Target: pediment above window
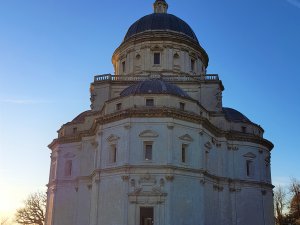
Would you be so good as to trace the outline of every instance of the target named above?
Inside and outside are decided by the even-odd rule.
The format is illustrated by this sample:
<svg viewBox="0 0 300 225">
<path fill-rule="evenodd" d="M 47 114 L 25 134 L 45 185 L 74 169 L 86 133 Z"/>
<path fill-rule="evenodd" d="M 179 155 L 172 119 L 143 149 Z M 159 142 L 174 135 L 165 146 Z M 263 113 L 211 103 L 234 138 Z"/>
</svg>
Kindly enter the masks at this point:
<svg viewBox="0 0 300 225">
<path fill-rule="evenodd" d="M 151 51 L 163 51 L 164 50 L 163 47 L 156 45 L 151 47 Z"/>
<path fill-rule="evenodd" d="M 159 136 L 160 135 L 156 132 L 151 130 L 146 130 L 142 132 L 139 134 L 139 137 L 148 138 L 155 138 Z"/>
<path fill-rule="evenodd" d="M 121 138 L 116 135 L 113 134 L 111 135 L 107 138 L 108 143 L 109 142 L 115 142 Z"/>
<path fill-rule="evenodd" d="M 188 134 L 186 134 L 178 138 L 184 141 L 192 142 L 193 140 L 193 138 Z"/>
<path fill-rule="evenodd" d="M 247 158 L 256 158 L 256 155 L 254 153 L 250 152 L 247 153 L 243 155 L 243 156 Z"/>
</svg>

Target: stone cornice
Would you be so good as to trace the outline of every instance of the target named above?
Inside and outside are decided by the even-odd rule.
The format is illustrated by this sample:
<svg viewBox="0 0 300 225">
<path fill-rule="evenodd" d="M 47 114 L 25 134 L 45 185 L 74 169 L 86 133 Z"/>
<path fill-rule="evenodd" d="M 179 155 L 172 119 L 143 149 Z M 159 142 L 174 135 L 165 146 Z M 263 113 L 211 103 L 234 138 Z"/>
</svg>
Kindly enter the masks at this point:
<svg viewBox="0 0 300 225">
<path fill-rule="evenodd" d="M 214 175 L 205 170 L 201 169 L 196 169 L 184 167 L 175 166 L 171 165 L 123 165 L 125 166 L 111 167 L 113 168 L 98 169 L 94 170 L 90 175 L 77 177 L 73 179 L 60 179 L 54 180 L 48 183 L 48 187 L 58 186 L 64 184 L 74 184 L 75 186 L 82 183 L 90 184 L 94 178 L 101 179 L 101 176 L 111 176 L 111 174 L 122 177 L 125 173 L 130 179 L 130 175 L 140 174 L 140 170 L 147 170 L 151 169 L 153 174 L 161 174 L 161 170 L 166 170 L 165 174 L 173 177 L 173 179 L 177 179 L 174 177 L 183 175 L 186 176 L 191 176 L 199 178 L 199 181 L 203 180 L 208 181 L 212 183 L 217 183 L 220 185 L 231 185 L 236 184 L 242 186 L 253 186 L 263 188 L 273 189 L 274 187 L 272 184 L 267 182 L 254 180 L 236 179 Z M 100 177 L 98 178 L 97 177 L 100 175 Z"/>
<path fill-rule="evenodd" d="M 116 112 L 108 115 L 100 116 L 94 120 L 92 127 L 88 130 L 79 133 L 75 136 L 71 136 L 61 137 L 53 140 L 53 142 L 47 147 L 51 148 L 57 143 L 61 144 L 68 143 L 77 142 L 81 141 L 83 137 L 93 136 L 97 133 L 97 126 L 129 118 L 172 118 L 189 122 L 200 124 L 211 133 L 216 137 L 224 137 L 228 140 L 237 141 L 241 141 L 254 143 L 262 145 L 266 147 L 271 151 L 274 147 L 271 142 L 258 136 L 230 131 L 224 131 L 220 129 L 215 126 L 207 119 L 199 115 L 189 112 L 165 107 L 147 108 L 144 107 L 140 108 L 132 108 Z"/>
</svg>

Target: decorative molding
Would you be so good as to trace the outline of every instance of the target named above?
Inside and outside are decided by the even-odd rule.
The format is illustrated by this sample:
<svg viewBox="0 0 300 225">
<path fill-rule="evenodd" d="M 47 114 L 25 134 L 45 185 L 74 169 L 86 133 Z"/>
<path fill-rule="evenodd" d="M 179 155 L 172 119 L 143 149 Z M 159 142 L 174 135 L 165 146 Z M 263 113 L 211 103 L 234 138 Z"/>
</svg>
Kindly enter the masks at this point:
<svg viewBox="0 0 300 225">
<path fill-rule="evenodd" d="M 218 147 L 221 147 L 221 143 L 215 138 L 213 136 L 211 141 L 216 147 L 220 148 Z"/>
<path fill-rule="evenodd" d="M 193 140 L 193 139 L 189 134 L 185 134 L 185 135 L 179 137 L 179 139 L 190 142 L 194 141 Z"/>
<path fill-rule="evenodd" d="M 144 174 L 146 175 L 141 176 L 138 182 L 140 183 L 138 184 L 156 184 L 157 181 L 156 181 L 155 177 L 150 175 L 151 174 Z"/>
<path fill-rule="evenodd" d="M 115 142 L 119 140 L 121 138 L 113 134 L 111 134 L 106 140 L 109 142 Z"/>
<path fill-rule="evenodd" d="M 130 179 L 129 175 L 122 175 L 121 177 L 123 181 L 129 181 L 129 177 Z"/>
<path fill-rule="evenodd" d="M 154 45 L 156 46 L 151 46 L 150 50 L 153 51 L 163 51 L 164 49 L 164 48 L 158 45 Z"/>
<path fill-rule="evenodd" d="M 165 183 L 165 181 L 162 177 L 160 180 L 160 187 L 164 187 Z"/>
<path fill-rule="evenodd" d="M 94 177 L 94 182 L 99 183 L 100 181 L 100 174 L 98 172 Z"/>
<path fill-rule="evenodd" d="M 201 174 L 200 178 L 200 182 L 203 186 L 206 182 L 205 175 L 203 174 Z"/>
<path fill-rule="evenodd" d="M 167 126 L 168 129 L 173 130 L 174 128 L 174 124 L 172 123 L 168 123 Z"/>
<path fill-rule="evenodd" d="M 240 192 L 241 190 L 241 188 L 230 187 L 229 190 L 231 192 Z"/>
<path fill-rule="evenodd" d="M 94 140 L 91 142 L 91 144 L 92 146 L 96 148 L 97 148 L 99 144 L 98 141 Z"/>
<path fill-rule="evenodd" d="M 227 149 L 230 150 L 235 151 L 239 150 L 238 146 L 230 144 L 227 144 Z"/>
<path fill-rule="evenodd" d="M 208 150 L 212 149 L 212 144 L 210 142 L 206 142 L 204 145 Z"/>
<path fill-rule="evenodd" d="M 214 184 L 213 187 L 213 188 L 215 191 L 219 191 L 219 192 L 223 191 L 224 187 L 219 185 Z"/>
<path fill-rule="evenodd" d="M 148 138 L 155 138 L 159 136 L 159 134 L 154 131 L 150 130 L 146 130 L 142 132 L 139 134 L 139 137 Z"/>
<path fill-rule="evenodd" d="M 131 179 L 130 182 L 131 187 L 135 187 L 136 185 L 135 179 Z"/>
<path fill-rule="evenodd" d="M 64 153 L 63 158 L 70 159 L 75 157 L 76 155 L 73 153 L 69 152 L 65 154 Z"/>
<path fill-rule="evenodd" d="M 151 79 L 161 79 L 162 75 L 160 74 L 150 74 L 149 77 Z"/>
<path fill-rule="evenodd" d="M 124 125 L 124 128 L 127 130 L 129 130 L 131 127 L 130 123 L 128 123 Z"/>
<path fill-rule="evenodd" d="M 254 153 L 250 152 L 247 153 L 243 155 L 243 156 L 247 158 L 254 158 L 252 159 L 256 158 L 256 155 Z"/>
<path fill-rule="evenodd" d="M 54 163 L 56 162 L 57 158 L 56 156 L 52 156 L 51 154 L 50 159 L 51 157 L 51 162 Z"/>
<path fill-rule="evenodd" d="M 172 175 L 166 175 L 165 178 L 168 182 L 172 182 L 174 180 L 174 176 Z"/>
<path fill-rule="evenodd" d="M 274 146 L 271 142 L 261 137 L 250 134 L 246 134 L 241 135 L 230 131 L 224 131 L 220 129 L 215 126 L 207 119 L 199 115 L 192 115 L 184 111 L 180 111 L 175 109 L 171 109 L 166 107 L 158 107 L 151 109 L 151 111 L 146 111 L 143 109 L 135 109 L 135 108 L 124 110 L 115 114 L 100 116 L 96 118 L 94 123 L 89 130 L 83 131 L 78 135 L 76 137 L 72 136 L 66 136 L 55 139 L 47 146 L 51 149 L 55 148 L 56 144 L 63 144 L 65 143 L 80 142 L 83 137 L 95 136 L 95 133 L 102 135 L 102 133 L 97 132 L 98 126 L 126 118 L 136 117 L 140 118 L 145 117 L 151 117 L 155 118 L 170 117 L 199 124 L 201 124 L 206 129 L 213 134 L 218 137 L 223 137 L 229 141 L 236 141 L 256 143 L 266 147 L 271 151 Z"/>
<path fill-rule="evenodd" d="M 269 156 L 265 158 L 265 162 L 269 164 L 270 164 L 271 160 L 271 156 Z"/>
</svg>

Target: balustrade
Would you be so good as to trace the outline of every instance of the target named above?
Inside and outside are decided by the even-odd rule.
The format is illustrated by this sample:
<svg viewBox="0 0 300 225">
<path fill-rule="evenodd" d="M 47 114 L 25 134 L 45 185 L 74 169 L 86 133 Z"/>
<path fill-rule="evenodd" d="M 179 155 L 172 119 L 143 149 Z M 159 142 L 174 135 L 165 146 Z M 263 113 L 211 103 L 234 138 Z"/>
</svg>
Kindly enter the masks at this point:
<svg viewBox="0 0 300 225">
<path fill-rule="evenodd" d="M 194 80 L 201 81 L 216 81 L 220 80 L 218 74 L 207 74 L 205 75 L 195 75 L 187 76 L 189 75 L 177 76 L 171 75 L 155 76 L 155 78 L 159 78 L 168 81 L 172 82 L 173 81 L 196 81 Z M 111 81 L 143 81 L 149 79 L 154 78 L 154 76 L 134 76 L 118 75 L 104 74 L 102 75 L 98 75 L 94 77 L 94 82 Z"/>
</svg>

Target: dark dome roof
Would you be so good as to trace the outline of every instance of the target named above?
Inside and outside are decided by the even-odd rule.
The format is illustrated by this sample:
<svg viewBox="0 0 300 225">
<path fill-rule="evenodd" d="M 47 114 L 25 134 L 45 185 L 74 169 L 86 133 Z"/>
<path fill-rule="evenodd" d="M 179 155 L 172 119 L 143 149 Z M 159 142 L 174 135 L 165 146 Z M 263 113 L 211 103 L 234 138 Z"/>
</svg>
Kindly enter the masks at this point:
<svg viewBox="0 0 300 225">
<path fill-rule="evenodd" d="M 173 84 L 171 84 L 163 80 L 159 79 L 153 79 L 149 80 L 146 80 L 130 86 L 122 91 L 119 96 L 125 97 L 126 96 L 142 94 L 169 94 L 181 97 L 183 97 L 191 99 L 191 97 L 179 87 Z"/>
<path fill-rule="evenodd" d="M 131 26 L 128 30 L 124 40 L 125 41 L 131 37 L 141 32 L 158 30 L 163 31 L 171 31 L 178 32 L 184 34 L 192 39 L 198 43 L 198 40 L 195 34 L 189 25 L 185 22 L 179 18 L 171 14 L 163 13 L 152 13 L 154 14 L 147 15 L 138 20 L 133 24 Z"/>
<path fill-rule="evenodd" d="M 228 121 L 235 122 L 239 122 L 252 123 L 247 117 L 238 111 L 234 109 L 230 108 L 223 107 L 223 111 L 225 115 L 225 117 Z"/>
<path fill-rule="evenodd" d="M 97 112 L 90 110 L 86 110 L 88 111 L 85 111 L 81 113 L 72 120 L 71 123 L 82 123 L 84 122 L 86 117 L 96 114 Z"/>
</svg>

